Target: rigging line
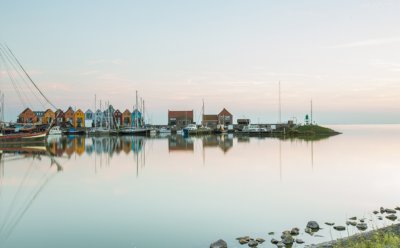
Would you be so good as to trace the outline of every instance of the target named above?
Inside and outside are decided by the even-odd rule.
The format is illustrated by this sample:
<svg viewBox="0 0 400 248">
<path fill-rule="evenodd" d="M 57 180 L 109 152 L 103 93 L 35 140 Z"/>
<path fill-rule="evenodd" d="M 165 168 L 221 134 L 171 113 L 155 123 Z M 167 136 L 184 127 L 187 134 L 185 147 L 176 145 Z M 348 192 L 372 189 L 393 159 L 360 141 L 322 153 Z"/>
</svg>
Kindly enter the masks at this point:
<svg viewBox="0 0 400 248">
<path fill-rule="evenodd" d="M 32 87 L 22 75 L 20 71 L 17 67 L 15 63 L 16 62 L 13 62 L 11 57 L 7 51 L 4 47 L 4 45 L 0 44 L 0 45 L 3 49 L 5 51 L 4 54 L 5 54 L 7 59 L 13 68 L 16 73 L 17 73 L 22 80 L 27 86 L 30 91 L 31 91 L 35 98 L 36 98 L 43 108 L 45 108 L 45 104 L 42 102 L 43 100 L 39 98 L 39 97 L 36 92 L 32 89 Z"/>
<path fill-rule="evenodd" d="M 53 173 L 49 179 L 48 177 L 40 187 L 39 189 L 31 199 L 28 203 L 28 204 L 23 210 L 21 214 L 18 218 L 13 224 L 13 225 L 9 230 L 5 237 L 5 239 L 7 239 L 13 231 L 17 225 L 20 221 L 27 211 L 31 206 L 34 201 L 44 188 L 48 183 L 56 174 L 55 172 L 54 175 Z"/>
<path fill-rule="evenodd" d="M 5 45 L 17 63 L 23 71 L 30 81 L 35 87 L 44 98 L 54 109 L 58 109 L 43 93 L 38 87 L 29 75 L 16 57 L 11 50 L 7 45 Z"/>
<path fill-rule="evenodd" d="M 0 49 L 2 49 L 3 50 L 4 58 L 7 60 L 6 65 L 10 70 L 10 71 L 13 76 L 17 86 L 18 88 L 19 86 L 18 80 L 19 81 L 16 76 L 17 72 L 19 74 L 21 73 L 16 69 L 14 64 L 13 63 L 11 59 L 10 61 L 9 55 L 2 45 L 0 45 Z M 28 106 L 33 107 L 33 105 L 30 98 L 27 95 L 25 91 L 24 92 L 22 85 L 21 87 L 21 91 L 28 103 Z M 12 66 L 13 68 L 10 68 L 10 64 Z M 24 77 L 19 76 L 22 78 Z M 14 68 L 14 70 L 12 69 Z"/>
<path fill-rule="evenodd" d="M 12 76 L 7 68 L 8 68 L 7 64 L 2 53 L 4 53 L 0 46 L 0 56 L 4 64 L 6 71 L 15 90 L 24 108 L 25 108 L 29 105 L 27 105 L 17 87 L 13 77 Z"/>
<path fill-rule="evenodd" d="M 19 222 L 18 219 L 20 218 L 17 216 L 22 216 L 25 211 L 23 206 L 27 206 L 30 205 L 31 200 L 29 199 L 33 199 L 36 194 L 36 188 L 34 188 L 29 192 L 27 192 L 27 196 L 25 201 L 21 201 L 21 208 L 16 210 L 12 217 L 13 217 L 9 222 L 8 226 L 14 226 L 14 223 Z M 51 171 L 50 168 L 49 169 L 43 176 L 39 178 L 38 182 L 46 181 L 46 180 L 49 176 L 49 171 Z M 10 227 L 11 228 L 7 228 L 4 230 L 9 230 L 12 228 Z M 8 232 L 6 231 L 5 231 L 3 232 Z"/>
</svg>

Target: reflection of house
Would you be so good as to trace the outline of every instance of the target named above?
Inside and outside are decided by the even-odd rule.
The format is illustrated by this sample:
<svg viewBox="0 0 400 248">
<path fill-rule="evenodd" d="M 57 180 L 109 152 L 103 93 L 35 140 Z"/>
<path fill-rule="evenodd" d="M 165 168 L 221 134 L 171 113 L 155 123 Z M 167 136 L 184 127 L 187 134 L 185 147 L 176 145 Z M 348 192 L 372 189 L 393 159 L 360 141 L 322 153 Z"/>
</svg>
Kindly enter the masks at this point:
<svg viewBox="0 0 400 248">
<path fill-rule="evenodd" d="M 95 114 L 95 118 L 96 124 L 95 122 L 96 127 L 98 127 L 102 126 L 103 118 L 104 120 L 104 115 L 102 111 L 101 110 L 97 110 Z"/>
<path fill-rule="evenodd" d="M 51 124 L 55 119 L 55 115 L 54 111 L 50 110 L 52 109 L 47 109 L 44 113 L 42 121 L 43 124 Z"/>
<path fill-rule="evenodd" d="M 23 123 L 35 123 L 37 122 L 37 118 L 35 114 L 30 108 L 26 108 L 18 117 L 18 121 L 16 122 Z"/>
<path fill-rule="evenodd" d="M 65 122 L 71 124 L 69 125 L 73 125 L 74 113 L 74 109 L 73 111 L 72 107 L 69 107 L 65 113 L 64 114 L 64 120 Z"/>
<path fill-rule="evenodd" d="M 224 136 L 207 136 L 203 138 L 203 148 L 210 147 L 218 147 L 225 152 L 226 152 L 231 148 L 233 147 L 233 138 L 231 138 Z"/>
<path fill-rule="evenodd" d="M 80 137 L 76 137 L 74 141 L 75 152 L 79 155 L 82 155 L 85 151 L 85 138 L 82 136 L 78 136 Z"/>
<path fill-rule="evenodd" d="M 193 110 L 189 111 L 172 111 L 168 110 L 168 125 L 171 126 L 175 126 L 173 125 L 180 126 L 185 126 L 189 124 L 193 123 Z"/>
<path fill-rule="evenodd" d="M 194 145 L 192 141 L 181 136 L 171 136 L 168 141 L 168 147 L 170 152 L 173 151 L 193 151 L 194 149 Z"/>
<path fill-rule="evenodd" d="M 85 127 L 94 127 L 94 115 L 93 110 L 92 112 L 89 108 L 85 113 Z"/>
<path fill-rule="evenodd" d="M 132 125 L 131 116 L 131 112 L 127 109 L 123 112 L 122 117 L 123 121 L 123 125 L 124 127 L 128 127 Z"/>
<path fill-rule="evenodd" d="M 82 110 L 78 109 L 75 113 L 74 111 L 73 119 L 73 123 L 72 123 L 75 128 L 84 127 L 85 125 L 85 115 Z"/>
</svg>

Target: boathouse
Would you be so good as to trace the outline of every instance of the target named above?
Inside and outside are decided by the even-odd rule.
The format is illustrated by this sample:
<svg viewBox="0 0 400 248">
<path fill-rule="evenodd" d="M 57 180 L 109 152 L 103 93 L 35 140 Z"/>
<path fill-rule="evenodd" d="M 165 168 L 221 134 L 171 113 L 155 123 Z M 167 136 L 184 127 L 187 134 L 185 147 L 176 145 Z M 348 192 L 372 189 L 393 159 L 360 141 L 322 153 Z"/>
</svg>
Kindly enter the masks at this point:
<svg viewBox="0 0 400 248">
<path fill-rule="evenodd" d="M 64 121 L 66 124 L 73 125 L 74 113 L 74 109 L 73 111 L 72 107 L 69 107 L 65 113 L 64 114 Z"/>
<path fill-rule="evenodd" d="M 73 118 L 73 122 L 72 123 L 75 128 L 85 127 L 85 116 L 84 112 L 80 109 L 78 109 L 78 110 L 74 112 Z"/>
<path fill-rule="evenodd" d="M 51 124 L 55 119 L 55 115 L 54 111 L 50 110 L 52 109 L 47 109 L 44 113 L 42 121 L 43 124 Z"/>
<path fill-rule="evenodd" d="M 187 111 L 172 111 L 168 110 L 168 125 L 171 126 L 185 126 L 193 123 L 193 110 Z"/>
<path fill-rule="evenodd" d="M 202 125 L 206 127 L 216 127 L 218 124 L 218 115 L 203 115 L 202 121 Z"/>
<path fill-rule="evenodd" d="M 37 117 L 37 121 L 35 122 L 42 124 L 43 122 L 44 111 L 33 111 L 36 117 Z"/>
<path fill-rule="evenodd" d="M 116 109 L 118 110 L 115 110 L 114 114 L 114 118 L 115 126 L 119 128 L 120 127 L 122 126 L 123 122 L 123 116 L 120 110 Z"/>
<path fill-rule="evenodd" d="M 126 127 L 130 127 L 132 124 L 131 117 L 132 119 L 132 113 L 127 109 L 123 112 L 122 116 L 123 120 L 123 126 Z"/>
<path fill-rule="evenodd" d="M 136 127 L 136 126 L 138 127 L 142 127 L 143 125 L 142 113 L 137 109 L 135 109 L 132 113 L 132 125 Z"/>
<path fill-rule="evenodd" d="M 223 109 L 223 110 L 218 114 L 219 124 L 223 124 L 225 126 L 232 125 L 233 123 L 233 116 L 229 111 L 224 108 Z"/>
<path fill-rule="evenodd" d="M 85 127 L 94 127 L 94 114 L 92 110 L 90 109 L 88 109 L 85 113 Z"/>
<path fill-rule="evenodd" d="M 37 121 L 37 117 L 34 112 L 30 108 L 26 108 L 18 117 L 17 123 L 18 122 L 19 123 L 25 123 L 23 124 L 30 123 L 36 123 Z"/>
<path fill-rule="evenodd" d="M 102 111 L 98 109 L 97 111 L 96 109 L 95 118 L 95 126 L 97 127 L 101 127 L 103 124 L 104 115 Z"/>
<path fill-rule="evenodd" d="M 60 126 L 64 124 L 64 113 L 61 109 L 57 109 L 55 113 L 56 123 L 57 126 Z"/>
</svg>

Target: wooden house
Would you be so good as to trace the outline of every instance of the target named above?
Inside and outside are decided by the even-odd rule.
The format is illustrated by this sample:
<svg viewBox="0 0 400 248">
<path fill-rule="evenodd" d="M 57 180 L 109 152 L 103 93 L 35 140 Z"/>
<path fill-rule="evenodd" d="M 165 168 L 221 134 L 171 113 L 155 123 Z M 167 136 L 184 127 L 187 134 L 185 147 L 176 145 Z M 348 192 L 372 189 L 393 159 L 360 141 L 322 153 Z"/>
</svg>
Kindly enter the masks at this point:
<svg viewBox="0 0 400 248">
<path fill-rule="evenodd" d="M 226 126 L 234 124 L 233 123 L 233 116 L 229 111 L 224 108 L 223 109 L 218 115 L 219 123 L 220 124 L 222 124 Z"/>
<path fill-rule="evenodd" d="M 117 127 L 121 127 L 123 124 L 123 115 L 121 111 L 117 109 L 117 110 L 114 111 L 114 118 L 115 126 Z"/>
<path fill-rule="evenodd" d="M 193 110 L 189 111 L 172 111 L 168 110 L 168 125 L 171 126 L 185 126 L 193 123 Z"/>
<path fill-rule="evenodd" d="M 43 124 L 51 124 L 55 119 L 55 112 L 50 109 L 47 109 L 44 113 L 42 121 Z"/>
<path fill-rule="evenodd" d="M 122 122 L 124 127 L 128 127 L 132 126 L 132 113 L 127 109 L 123 112 L 122 117 Z"/>
<path fill-rule="evenodd" d="M 79 109 L 78 110 L 74 112 L 73 116 L 72 125 L 76 128 L 85 127 L 85 115 L 83 111 Z"/>
<path fill-rule="evenodd" d="M 95 118 L 93 111 L 92 112 L 89 108 L 85 113 L 85 127 L 94 127 L 94 116 Z"/>
<path fill-rule="evenodd" d="M 56 124 L 58 126 L 60 126 L 64 124 L 64 113 L 61 109 L 57 109 L 59 110 L 56 110 L 55 114 Z"/>
<path fill-rule="evenodd" d="M 69 107 L 65 113 L 64 114 L 64 122 L 70 125 L 73 125 L 74 113 L 74 109 L 73 111 L 72 107 Z"/>
<path fill-rule="evenodd" d="M 30 123 L 37 123 L 38 120 L 36 115 L 35 114 L 30 108 L 26 108 L 24 111 L 19 114 L 17 122 L 20 123 L 25 123 L 23 124 Z"/>
</svg>

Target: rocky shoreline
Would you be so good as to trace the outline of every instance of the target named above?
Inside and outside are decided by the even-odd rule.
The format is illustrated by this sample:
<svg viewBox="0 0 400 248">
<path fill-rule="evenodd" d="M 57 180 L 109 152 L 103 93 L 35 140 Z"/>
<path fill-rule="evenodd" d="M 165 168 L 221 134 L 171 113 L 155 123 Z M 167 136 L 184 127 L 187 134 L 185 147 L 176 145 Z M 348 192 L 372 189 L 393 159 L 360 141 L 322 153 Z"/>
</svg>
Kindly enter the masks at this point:
<svg viewBox="0 0 400 248">
<path fill-rule="evenodd" d="M 332 248 L 339 244 L 342 247 L 347 247 L 347 244 L 362 240 L 370 240 L 377 234 L 388 233 L 400 236 L 400 223 L 393 223 L 398 219 L 397 214 L 400 213 L 400 206 L 393 209 L 381 207 L 380 209 L 372 212 L 371 216 L 375 216 L 370 218 L 359 218 L 355 216 L 346 220 L 345 225 L 336 225 L 332 222 L 325 222 L 324 225 L 332 231 L 340 232 L 347 231 L 348 234 L 348 228 L 352 227 L 358 231 L 358 233 L 347 237 L 316 244 L 308 244 L 299 237 L 306 234 L 313 236 L 317 236 L 317 232 L 323 229 L 317 221 L 308 221 L 303 232 L 302 233 L 300 228 L 295 227 L 290 230 L 284 230 L 280 236 L 280 239 L 272 238 L 269 242 L 279 248 L 289 248 L 294 246 L 299 247 L 299 246 L 307 248 Z M 247 236 L 242 236 L 235 239 L 241 245 L 245 245 L 249 247 L 257 247 L 267 241 L 261 237 L 254 238 Z M 210 248 L 228 248 L 227 243 L 221 239 L 210 244 Z M 392 224 L 381 228 L 374 229 L 376 225 L 376 221 L 382 221 L 387 219 Z M 270 231 L 269 236 L 273 236 L 276 234 Z"/>
</svg>

